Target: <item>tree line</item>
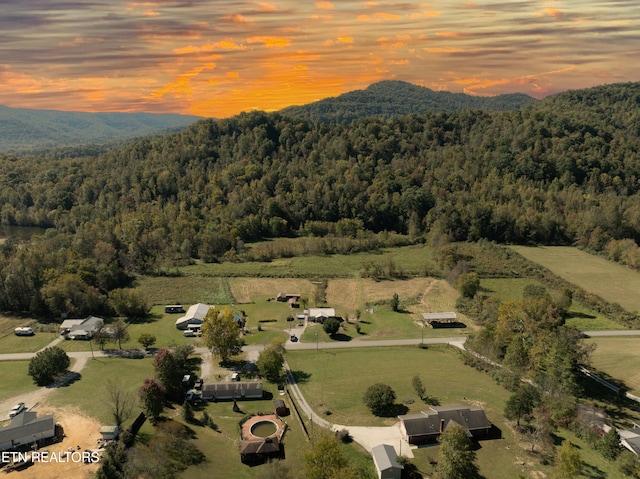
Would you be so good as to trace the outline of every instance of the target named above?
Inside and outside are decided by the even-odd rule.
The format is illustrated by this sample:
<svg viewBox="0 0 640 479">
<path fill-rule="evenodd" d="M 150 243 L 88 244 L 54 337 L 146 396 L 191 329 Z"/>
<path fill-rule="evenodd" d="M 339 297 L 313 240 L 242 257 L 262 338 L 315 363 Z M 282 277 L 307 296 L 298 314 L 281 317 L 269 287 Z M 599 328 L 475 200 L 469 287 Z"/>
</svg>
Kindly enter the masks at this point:
<svg viewBox="0 0 640 479">
<path fill-rule="evenodd" d="M 379 247 L 386 231 L 406 238 L 405 242 L 422 241 L 426 232 L 446 235 L 449 240 L 528 244 L 576 244 L 635 267 L 640 267 L 639 135 L 640 83 L 613 85 L 560 94 L 515 111 L 463 111 L 382 118 L 369 117 L 342 123 L 323 123 L 262 112 L 245 113 L 222 121 L 204 120 L 179 133 L 145 138 L 95 156 L 63 157 L 0 155 L 0 224 L 33 225 L 52 229 L 27 247 L 8 241 L 1 248 L 0 310 L 48 310 L 42 289 L 52 281 L 80 280 L 106 296 L 134 273 L 158 274 L 164 266 L 193 261 L 242 260 L 246 243 L 268 237 L 305 236 L 350 238 L 347 248 Z"/>
</svg>

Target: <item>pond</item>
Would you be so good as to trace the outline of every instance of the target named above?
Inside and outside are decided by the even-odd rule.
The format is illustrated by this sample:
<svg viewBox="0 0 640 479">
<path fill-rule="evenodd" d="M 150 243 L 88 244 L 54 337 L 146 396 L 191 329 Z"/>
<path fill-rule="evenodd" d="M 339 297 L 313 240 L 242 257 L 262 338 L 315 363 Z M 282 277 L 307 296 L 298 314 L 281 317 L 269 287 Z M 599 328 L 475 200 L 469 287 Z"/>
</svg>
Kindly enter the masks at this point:
<svg viewBox="0 0 640 479">
<path fill-rule="evenodd" d="M 270 421 L 261 421 L 254 424 L 251 428 L 251 433 L 255 436 L 266 438 L 276 433 L 277 428 L 276 424 Z"/>
</svg>

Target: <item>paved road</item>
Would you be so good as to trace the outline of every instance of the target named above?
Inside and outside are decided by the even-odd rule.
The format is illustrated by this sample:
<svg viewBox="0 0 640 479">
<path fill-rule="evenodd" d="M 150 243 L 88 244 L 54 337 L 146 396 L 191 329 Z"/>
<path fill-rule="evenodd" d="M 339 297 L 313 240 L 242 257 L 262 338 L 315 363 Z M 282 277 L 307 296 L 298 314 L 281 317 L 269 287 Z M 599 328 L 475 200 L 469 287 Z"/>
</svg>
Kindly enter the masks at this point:
<svg viewBox="0 0 640 479">
<path fill-rule="evenodd" d="M 584 331 L 582 332 L 585 337 L 608 337 L 631 336 L 640 336 L 640 330 L 602 330 L 598 331 Z"/>
</svg>

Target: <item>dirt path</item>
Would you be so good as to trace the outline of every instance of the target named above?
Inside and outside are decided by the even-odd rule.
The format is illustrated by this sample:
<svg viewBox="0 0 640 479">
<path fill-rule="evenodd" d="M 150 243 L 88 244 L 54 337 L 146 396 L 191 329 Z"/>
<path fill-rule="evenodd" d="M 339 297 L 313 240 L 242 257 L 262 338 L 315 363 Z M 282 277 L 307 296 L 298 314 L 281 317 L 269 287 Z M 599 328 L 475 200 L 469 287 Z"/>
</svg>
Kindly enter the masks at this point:
<svg viewBox="0 0 640 479">
<path fill-rule="evenodd" d="M 65 376 L 52 385 L 40 388 L 34 391 L 16 396 L 8 399 L 0 403 L 0 418 L 4 419 L 8 419 L 8 413 L 13 406 L 19 402 L 24 402 L 29 410 L 30 409 L 42 403 L 50 393 L 56 390 L 57 388 L 70 381 L 86 366 L 87 360 L 86 356 L 75 359 L 68 372 Z"/>
</svg>

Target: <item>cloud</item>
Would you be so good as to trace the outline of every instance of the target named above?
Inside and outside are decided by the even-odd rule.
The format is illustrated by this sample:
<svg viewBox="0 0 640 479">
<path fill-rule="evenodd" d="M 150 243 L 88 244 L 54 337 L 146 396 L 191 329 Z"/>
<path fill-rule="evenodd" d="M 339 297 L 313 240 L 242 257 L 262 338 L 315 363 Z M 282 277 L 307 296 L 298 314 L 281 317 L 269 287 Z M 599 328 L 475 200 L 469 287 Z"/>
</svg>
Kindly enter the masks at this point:
<svg viewBox="0 0 640 479">
<path fill-rule="evenodd" d="M 247 38 L 247 44 L 262 44 L 268 48 L 282 48 L 290 45 L 291 41 L 288 39 L 279 37 L 261 36 L 255 36 Z"/>
</svg>

